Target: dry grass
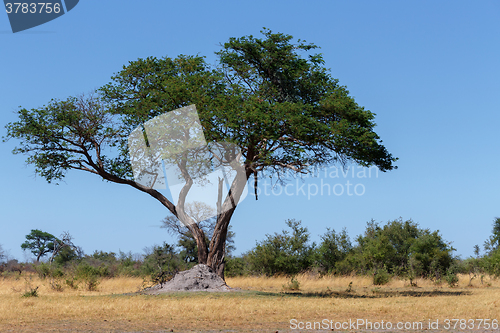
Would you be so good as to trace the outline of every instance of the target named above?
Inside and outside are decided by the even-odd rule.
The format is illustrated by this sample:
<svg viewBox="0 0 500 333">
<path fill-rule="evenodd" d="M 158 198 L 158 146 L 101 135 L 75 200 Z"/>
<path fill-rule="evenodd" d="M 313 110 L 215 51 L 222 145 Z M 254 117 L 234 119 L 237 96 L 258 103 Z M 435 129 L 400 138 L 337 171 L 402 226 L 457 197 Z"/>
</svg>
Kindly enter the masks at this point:
<svg viewBox="0 0 500 333">
<path fill-rule="evenodd" d="M 240 331 L 253 330 L 273 331 L 290 329 L 290 320 L 295 318 L 301 321 L 318 321 L 325 319 L 340 321 L 363 318 L 375 321 L 424 321 L 451 318 L 479 318 L 500 319 L 500 281 L 487 278 L 482 283 L 476 278 L 471 288 L 467 286 L 469 280 L 467 276 L 460 277 L 459 287 L 449 288 L 445 284 L 437 285 L 429 281 L 417 280 L 418 287 L 411 287 L 407 282 L 395 279 L 385 286 L 373 286 L 371 279 L 362 277 L 317 277 L 303 275 L 297 277 L 300 284 L 300 291 L 292 293 L 283 293 L 283 288 L 290 280 L 286 278 L 244 277 L 227 279 L 228 285 L 252 291 L 237 293 L 177 293 L 158 296 L 126 295 L 121 294 L 139 291 L 142 279 L 132 278 L 119 278 L 103 280 L 96 291 L 74 290 L 67 287 L 61 292 L 51 290 L 49 280 L 32 279 L 31 286 L 38 286 L 39 297 L 22 298 L 26 286 L 25 279 L 0 279 L 0 331 L 24 332 L 67 331 L 106 332 L 171 331 L 236 329 Z M 350 293 L 345 291 L 352 281 Z"/>
</svg>

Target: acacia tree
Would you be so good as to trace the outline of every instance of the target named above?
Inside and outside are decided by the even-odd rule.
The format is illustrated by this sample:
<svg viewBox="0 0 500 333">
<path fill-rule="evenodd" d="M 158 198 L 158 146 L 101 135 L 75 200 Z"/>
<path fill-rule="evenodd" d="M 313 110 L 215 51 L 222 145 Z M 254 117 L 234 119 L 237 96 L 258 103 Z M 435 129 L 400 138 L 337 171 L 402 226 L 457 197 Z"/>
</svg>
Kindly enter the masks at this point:
<svg viewBox="0 0 500 333">
<path fill-rule="evenodd" d="M 374 131 L 374 114 L 357 104 L 344 86 L 338 85 L 338 80 L 331 77 L 320 54 L 309 55 L 306 59 L 298 53 L 312 51 L 316 46 L 299 40 L 293 45 L 291 36 L 264 30 L 262 39 L 251 36 L 230 39 L 217 54 L 219 61 L 215 68 L 209 68 L 203 57 L 182 55 L 174 59 L 166 57 L 161 59 L 152 57 L 131 62 L 112 78 L 111 82 L 100 89 L 99 94 L 83 98 L 70 98 L 64 101 L 52 101 L 46 106 L 33 110 L 22 109 L 18 111 L 19 121 L 7 125 L 7 138 L 21 139 L 22 143 L 13 152 L 28 154 L 27 162 L 35 165 L 36 172 L 49 181 L 61 179 L 69 169 L 83 170 L 96 174 L 109 181 L 131 186 L 154 197 L 181 221 L 189 220 L 182 204 L 176 206 L 157 190 L 134 182 L 128 155 L 127 138 L 131 131 L 151 119 L 168 111 L 195 104 L 208 142 L 230 142 L 241 149 L 241 160 L 244 166 L 244 177 L 235 178 L 217 216 L 214 230 L 208 247 L 204 231 L 195 223 L 186 225 L 198 244 L 198 261 L 211 267 L 223 278 L 225 247 L 229 223 L 242 193 L 245 182 L 252 176 L 256 189 L 259 175 L 276 175 L 278 181 L 283 182 L 292 174 L 308 172 L 312 168 L 350 161 L 365 166 L 375 165 L 382 171 L 392 170 L 396 160 L 381 143 L 379 136 Z M 114 155 L 104 154 L 108 147 L 117 148 Z"/>
<path fill-rule="evenodd" d="M 32 254 L 36 256 L 36 261 L 39 262 L 40 258 L 47 254 L 55 252 L 56 247 L 55 243 L 58 243 L 58 239 L 51 234 L 37 229 L 32 229 L 30 234 L 26 235 L 26 241 L 20 246 L 24 250 L 31 250 Z"/>
<path fill-rule="evenodd" d="M 52 262 L 62 249 L 66 248 L 77 249 L 72 242 L 73 237 L 67 232 L 63 233 L 60 238 L 58 238 L 51 234 L 37 229 L 33 229 L 29 234 L 25 236 L 27 240 L 20 246 L 24 250 L 30 250 L 32 254 L 36 256 L 36 261 L 39 262 L 40 258 L 48 254 L 52 254 L 48 262 Z"/>
</svg>

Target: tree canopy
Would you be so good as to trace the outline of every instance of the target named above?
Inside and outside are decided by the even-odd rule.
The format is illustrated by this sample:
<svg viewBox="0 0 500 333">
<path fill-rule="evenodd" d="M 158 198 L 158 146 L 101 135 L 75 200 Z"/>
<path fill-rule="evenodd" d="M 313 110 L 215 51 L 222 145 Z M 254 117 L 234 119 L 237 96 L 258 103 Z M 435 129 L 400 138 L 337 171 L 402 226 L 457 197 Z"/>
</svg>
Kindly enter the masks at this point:
<svg viewBox="0 0 500 333">
<path fill-rule="evenodd" d="M 46 254 L 53 253 L 56 248 L 57 238 L 51 234 L 37 229 L 32 229 L 30 234 L 26 235 L 26 241 L 20 246 L 24 250 L 30 250 L 32 254 L 36 256 L 36 261 L 39 262 L 40 258 L 46 255 Z"/>
</svg>

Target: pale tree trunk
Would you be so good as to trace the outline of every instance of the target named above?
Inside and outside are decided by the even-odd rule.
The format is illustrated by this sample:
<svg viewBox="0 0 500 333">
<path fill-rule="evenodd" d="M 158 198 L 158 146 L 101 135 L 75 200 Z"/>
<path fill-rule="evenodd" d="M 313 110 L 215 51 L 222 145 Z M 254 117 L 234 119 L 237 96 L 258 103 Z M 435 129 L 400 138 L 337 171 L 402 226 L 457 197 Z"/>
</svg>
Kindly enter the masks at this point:
<svg viewBox="0 0 500 333">
<path fill-rule="evenodd" d="M 205 235 L 203 231 L 196 223 L 191 217 L 186 214 L 184 206 L 186 197 L 193 184 L 193 180 L 188 172 L 186 167 L 187 159 L 187 153 L 185 152 L 181 161 L 179 168 L 183 176 L 186 181 L 186 183 L 181 190 L 177 206 L 178 209 L 176 210 L 178 219 L 184 223 L 187 227 L 195 239 L 197 244 L 198 252 L 198 262 L 201 264 L 206 264 L 208 255 L 207 247 L 206 242 Z"/>
</svg>

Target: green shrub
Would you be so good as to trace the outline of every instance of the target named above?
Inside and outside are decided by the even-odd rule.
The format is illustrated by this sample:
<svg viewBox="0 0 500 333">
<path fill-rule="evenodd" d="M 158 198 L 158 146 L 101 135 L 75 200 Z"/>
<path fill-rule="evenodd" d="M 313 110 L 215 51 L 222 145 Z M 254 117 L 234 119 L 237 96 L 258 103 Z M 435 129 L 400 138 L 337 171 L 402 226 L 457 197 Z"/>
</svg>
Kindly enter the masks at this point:
<svg viewBox="0 0 500 333">
<path fill-rule="evenodd" d="M 145 258 L 142 266 L 143 274 L 149 276 L 152 283 L 161 285 L 173 278 L 176 272 L 185 267 L 185 265 L 176 254 L 173 246 L 165 243 L 161 246 L 155 245 L 150 252 Z"/>
<path fill-rule="evenodd" d="M 41 263 L 37 266 L 35 266 L 35 270 L 37 273 L 40 279 L 45 279 L 51 275 L 51 270 L 49 265 L 45 263 Z"/>
<path fill-rule="evenodd" d="M 455 287 L 458 283 L 459 279 L 457 273 L 461 272 L 463 269 L 463 263 L 457 261 L 447 269 L 446 274 L 444 274 L 444 279 L 447 283 L 449 287 Z"/>
<path fill-rule="evenodd" d="M 498 277 L 500 276 L 500 249 L 497 249 L 489 253 L 489 255 L 484 257 L 483 260 L 482 265 L 487 273 L 493 276 Z"/>
<path fill-rule="evenodd" d="M 324 271 L 324 273 L 338 273 L 336 268 L 339 263 L 343 261 L 352 250 L 352 244 L 345 228 L 341 232 L 337 234 L 334 229 L 327 228 L 327 232 L 321 237 L 322 241 L 316 250 L 316 265 Z M 341 271 L 345 271 L 342 268 Z"/>
<path fill-rule="evenodd" d="M 101 276 L 106 276 L 107 272 L 107 267 L 95 267 L 83 262 L 76 267 L 75 275 L 77 279 L 83 281 L 88 291 L 96 291 L 99 284 Z"/>
<path fill-rule="evenodd" d="M 444 277 L 446 282 L 448 283 L 449 287 L 453 287 L 457 286 L 459 279 L 456 273 L 449 271 L 448 271 Z"/>
<path fill-rule="evenodd" d="M 246 275 L 246 263 L 244 258 L 240 257 L 230 257 L 226 259 L 224 272 L 226 277 L 233 277 Z"/>
<path fill-rule="evenodd" d="M 267 235 L 267 239 L 257 245 L 248 255 L 248 260 L 252 271 L 270 276 L 277 274 L 283 274 L 292 276 L 311 267 L 314 261 L 315 252 L 314 254 L 315 244 L 310 245 L 309 242 L 310 235 L 307 228 L 301 227 L 301 221 L 289 220 L 285 223 L 292 230 L 291 234 L 289 231 L 283 230 L 281 234 Z"/>
<path fill-rule="evenodd" d="M 390 280 L 391 279 L 391 275 L 389 274 L 385 268 L 381 269 L 378 269 L 373 276 L 373 284 L 376 285 L 383 285 L 387 284 Z"/>
</svg>

